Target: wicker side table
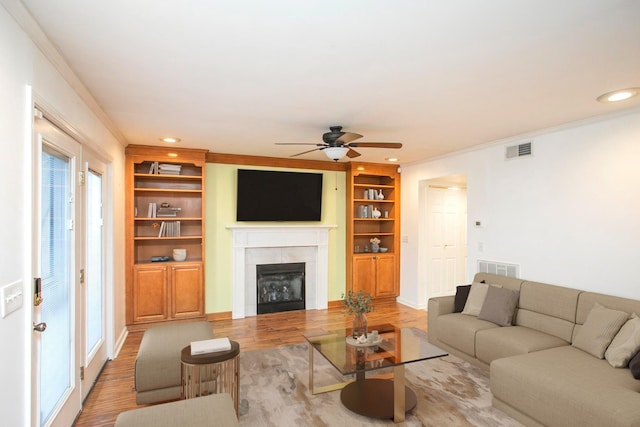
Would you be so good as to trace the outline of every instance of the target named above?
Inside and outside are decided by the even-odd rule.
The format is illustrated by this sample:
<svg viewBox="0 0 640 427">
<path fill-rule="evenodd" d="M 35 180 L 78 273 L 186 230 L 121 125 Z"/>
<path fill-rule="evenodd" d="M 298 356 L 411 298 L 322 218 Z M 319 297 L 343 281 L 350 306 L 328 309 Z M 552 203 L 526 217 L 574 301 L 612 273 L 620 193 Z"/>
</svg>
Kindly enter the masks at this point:
<svg viewBox="0 0 640 427">
<path fill-rule="evenodd" d="M 181 354 L 181 398 L 186 399 L 218 393 L 229 393 L 234 403 L 236 413 L 238 416 L 239 394 L 239 360 L 240 348 L 238 342 L 230 341 L 231 349 L 227 351 L 214 352 L 198 355 L 191 355 L 191 345 L 183 348 Z"/>
</svg>

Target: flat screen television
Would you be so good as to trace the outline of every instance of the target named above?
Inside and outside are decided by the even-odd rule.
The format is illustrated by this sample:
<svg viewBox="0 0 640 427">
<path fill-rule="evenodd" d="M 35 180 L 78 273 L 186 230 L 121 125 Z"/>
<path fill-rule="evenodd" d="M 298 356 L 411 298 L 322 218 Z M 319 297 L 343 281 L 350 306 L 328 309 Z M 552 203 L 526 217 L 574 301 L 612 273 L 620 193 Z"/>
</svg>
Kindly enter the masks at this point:
<svg viewBox="0 0 640 427">
<path fill-rule="evenodd" d="M 237 221 L 321 221 L 322 189 L 323 175 L 318 173 L 289 172 L 257 170 L 238 169 L 237 178 L 237 200 L 236 217 Z"/>
</svg>

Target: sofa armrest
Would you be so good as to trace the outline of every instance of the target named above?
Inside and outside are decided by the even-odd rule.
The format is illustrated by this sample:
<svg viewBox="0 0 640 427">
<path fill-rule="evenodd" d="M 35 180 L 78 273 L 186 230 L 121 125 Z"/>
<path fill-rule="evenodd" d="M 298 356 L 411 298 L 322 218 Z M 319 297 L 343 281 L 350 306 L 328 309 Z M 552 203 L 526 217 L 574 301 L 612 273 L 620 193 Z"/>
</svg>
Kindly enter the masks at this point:
<svg viewBox="0 0 640 427">
<path fill-rule="evenodd" d="M 428 323 L 427 327 L 429 340 L 434 343 L 439 342 L 437 331 L 437 318 L 442 315 L 449 314 L 454 312 L 454 302 L 455 296 L 450 296 L 436 297 L 428 299 Z"/>
</svg>

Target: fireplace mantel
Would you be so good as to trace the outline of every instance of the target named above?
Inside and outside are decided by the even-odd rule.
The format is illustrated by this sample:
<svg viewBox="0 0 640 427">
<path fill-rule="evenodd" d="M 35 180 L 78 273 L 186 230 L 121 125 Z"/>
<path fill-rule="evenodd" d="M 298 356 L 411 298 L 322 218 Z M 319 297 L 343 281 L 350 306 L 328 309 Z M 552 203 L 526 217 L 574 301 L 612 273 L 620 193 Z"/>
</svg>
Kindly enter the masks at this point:
<svg viewBox="0 0 640 427">
<path fill-rule="evenodd" d="M 232 318 L 243 318 L 247 315 L 254 315 L 255 296 L 246 288 L 253 278 L 247 271 L 248 261 L 246 252 L 256 249 L 277 253 L 286 252 L 287 262 L 307 262 L 314 266 L 311 271 L 306 272 L 307 282 L 306 309 L 326 309 L 328 305 L 328 251 L 329 231 L 338 225 L 229 225 L 225 227 L 233 232 L 233 297 Z M 297 256 L 310 258 L 314 259 L 296 259 Z M 301 250 L 300 248 L 308 248 L 312 252 Z"/>
</svg>

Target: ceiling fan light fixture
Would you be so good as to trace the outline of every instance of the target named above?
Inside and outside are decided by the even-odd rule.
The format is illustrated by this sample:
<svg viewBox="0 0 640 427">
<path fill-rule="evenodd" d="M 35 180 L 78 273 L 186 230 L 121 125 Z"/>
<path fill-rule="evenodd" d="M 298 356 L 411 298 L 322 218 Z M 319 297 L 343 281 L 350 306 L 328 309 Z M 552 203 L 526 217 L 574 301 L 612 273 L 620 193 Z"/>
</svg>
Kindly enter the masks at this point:
<svg viewBox="0 0 640 427">
<path fill-rule="evenodd" d="M 342 146 L 337 146 L 333 147 L 328 147 L 323 150 L 327 157 L 332 160 L 337 161 L 344 157 L 349 150 L 349 148 Z"/>
</svg>

